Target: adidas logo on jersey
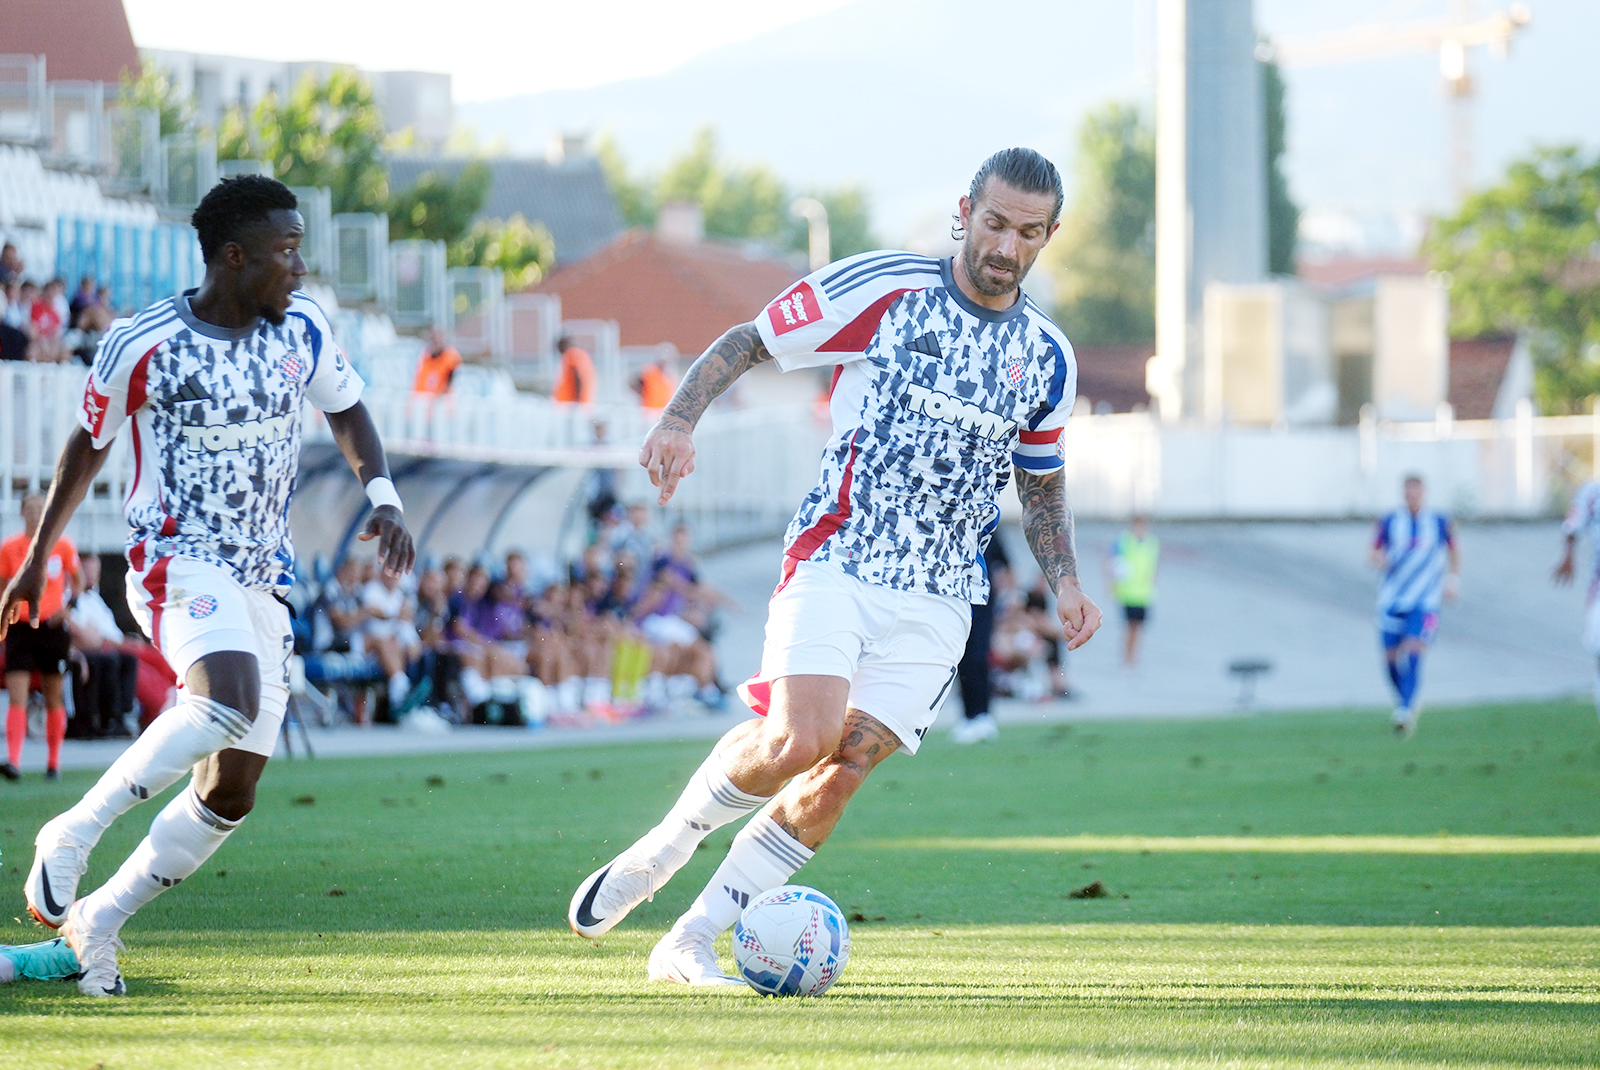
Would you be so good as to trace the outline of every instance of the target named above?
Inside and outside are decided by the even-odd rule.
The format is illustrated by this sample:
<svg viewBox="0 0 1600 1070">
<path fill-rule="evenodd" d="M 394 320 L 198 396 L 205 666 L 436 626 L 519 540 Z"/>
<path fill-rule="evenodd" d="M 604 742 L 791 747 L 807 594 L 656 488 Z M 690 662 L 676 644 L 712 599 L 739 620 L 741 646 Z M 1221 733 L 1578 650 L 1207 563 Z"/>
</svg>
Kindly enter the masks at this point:
<svg viewBox="0 0 1600 1070">
<path fill-rule="evenodd" d="M 911 411 L 936 419 L 957 424 L 962 430 L 977 433 L 996 442 L 1009 439 L 1015 431 L 1016 423 L 1004 417 L 958 398 L 915 384 L 909 384 L 901 400 L 903 405 Z"/>
<path fill-rule="evenodd" d="M 200 382 L 197 376 L 191 375 L 182 385 L 173 399 L 178 402 L 194 402 L 211 400 L 212 395 Z"/>
<path fill-rule="evenodd" d="M 182 427 L 182 434 L 189 451 L 214 453 L 255 447 L 289 438 L 293 429 L 293 415 L 285 414 L 260 420 L 228 424 Z"/>
<path fill-rule="evenodd" d="M 936 358 L 942 358 L 942 354 L 936 337 L 932 332 L 928 332 L 907 343 L 902 347 L 909 352 L 915 352 Z"/>
</svg>

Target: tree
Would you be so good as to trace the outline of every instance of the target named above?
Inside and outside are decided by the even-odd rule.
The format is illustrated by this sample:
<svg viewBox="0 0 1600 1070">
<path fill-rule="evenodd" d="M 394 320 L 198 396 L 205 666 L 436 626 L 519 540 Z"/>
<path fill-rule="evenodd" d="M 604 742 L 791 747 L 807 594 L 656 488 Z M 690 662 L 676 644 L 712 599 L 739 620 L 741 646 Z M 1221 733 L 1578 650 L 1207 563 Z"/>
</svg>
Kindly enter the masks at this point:
<svg viewBox="0 0 1600 1070">
<path fill-rule="evenodd" d="M 1600 393 L 1600 229 L 1600 155 L 1587 156 L 1576 145 L 1535 150 L 1531 157 L 1512 163 L 1500 184 L 1468 197 L 1455 216 L 1439 221 L 1425 248 L 1435 268 L 1451 273 L 1452 332 L 1458 336 L 1524 330 L 1532 332 L 1537 398 L 1544 412 L 1579 412 L 1585 399 Z"/>
<path fill-rule="evenodd" d="M 656 180 L 632 178 L 618 148 L 610 139 L 602 140 L 598 154 L 609 185 L 626 222 L 637 227 L 653 225 L 659 204 L 686 200 L 701 205 L 706 233 L 716 239 L 761 241 L 783 251 L 806 251 L 809 241 L 806 223 L 788 212 L 796 193 L 778 176 L 762 165 L 733 166 L 719 157 L 714 129 L 705 127 L 697 131 L 687 148 L 672 158 Z M 835 259 L 875 248 L 866 193 L 856 185 L 807 192 L 828 208 L 832 254 Z"/>
<path fill-rule="evenodd" d="M 1057 319 L 1074 340 L 1103 343 L 1145 341 L 1154 337 L 1154 291 L 1155 151 L 1153 130 L 1137 106 L 1113 102 L 1087 115 L 1080 126 L 1077 197 L 1049 251 L 1047 267 L 1057 275 Z"/>
<path fill-rule="evenodd" d="M 1282 168 L 1282 159 L 1286 150 L 1286 127 L 1285 88 L 1280 69 L 1275 62 L 1264 62 L 1262 66 L 1266 143 L 1268 259 L 1269 271 L 1274 274 L 1291 275 L 1296 273 L 1295 256 L 1298 236 L 1299 208 L 1290 197 L 1287 179 Z"/>
<path fill-rule="evenodd" d="M 436 171 L 424 172 L 413 186 L 392 196 L 388 206 L 390 240 L 419 239 L 455 242 L 466 234 L 484 203 L 490 183 L 490 170 L 481 160 L 467 163 L 453 179 Z"/>
<path fill-rule="evenodd" d="M 122 99 L 133 107 L 155 111 L 159 117 L 160 135 L 164 137 L 189 130 L 195 115 L 195 102 L 192 96 L 183 92 L 174 82 L 170 71 L 157 63 L 145 61 L 137 78 L 132 77 L 131 72 L 124 70 L 122 76 Z"/>
<path fill-rule="evenodd" d="M 626 225 L 632 227 L 640 226 L 651 227 L 655 221 L 655 207 L 646 183 L 633 180 L 629 174 L 627 164 L 614 140 L 608 134 L 599 141 L 597 156 L 608 185 Z"/>
<path fill-rule="evenodd" d="M 502 272 L 505 292 L 515 292 L 537 284 L 555 262 L 555 242 L 542 223 L 529 224 L 519 212 L 507 220 L 481 220 L 473 224 L 464 236 L 450 244 L 447 255 L 448 266 L 479 266 L 499 268 Z"/>
<path fill-rule="evenodd" d="M 218 138 L 219 159 L 263 159 L 270 163 L 277 178 L 290 186 L 327 186 L 332 192 L 333 212 L 384 212 L 389 200 L 387 173 L 381 157 L 385 133 L 382 116 L 373 99 L 370 85 L 354 70 L 334 70 L 323 83 L 308 74 L 285 99 L 274 92 L 263 97 L 248 120 L 236 107 L 224 115 Z"/>
</svg>

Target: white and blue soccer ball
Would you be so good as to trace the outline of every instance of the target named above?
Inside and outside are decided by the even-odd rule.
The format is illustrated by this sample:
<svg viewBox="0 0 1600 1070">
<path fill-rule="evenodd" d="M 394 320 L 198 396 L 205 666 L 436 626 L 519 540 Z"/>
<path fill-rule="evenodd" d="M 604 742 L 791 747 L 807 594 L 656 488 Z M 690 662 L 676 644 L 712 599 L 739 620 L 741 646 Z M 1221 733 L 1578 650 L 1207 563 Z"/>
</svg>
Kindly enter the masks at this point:
<svg viewBox="0 0 1600 1070">
<path fill-rule="evenodd" d="M 738 975 L 757 991 L 770 996 L 817 996 L 825 992 L 842 974 L 850 954 L 849 929 L 842 911 L 829 897 L 811 887 L 787 885 L 768 891 L 750 901 L 733 928 L 733 945 Z"/>
</svg>

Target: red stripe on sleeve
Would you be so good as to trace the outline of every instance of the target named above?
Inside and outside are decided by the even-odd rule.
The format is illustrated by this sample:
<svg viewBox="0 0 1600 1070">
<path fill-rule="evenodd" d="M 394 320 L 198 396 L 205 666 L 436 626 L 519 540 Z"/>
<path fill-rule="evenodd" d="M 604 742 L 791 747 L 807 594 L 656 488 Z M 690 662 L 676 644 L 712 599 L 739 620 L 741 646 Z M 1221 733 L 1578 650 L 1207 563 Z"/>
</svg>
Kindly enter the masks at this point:
<svg viewBox="0 0 1600 1070">
<path fill-rule="evenodd" d="M 136 364 L 130 376 L 126 402 L 126 414 L 132 415 L 145 404 L 148 398 L 148 387 L 147 380 L 149 360 L 159 346 L 159 344 L 145 353 Z"/>
<path fill-rule="evenodd" d="M 855 353 L 864 352 L 877 330 L 883 316 L 891 305 L 903 294 L 913 292 L 913 288 L 901 288 L 886 294 L 869 306 L 853 320 L 823 344 L 817 347 L 816 352 L 840 352 Z"/>
<path fill-rule="evenodd" d="M 1059 440 L 1062 429 L 1053 429 L 1055 430 L 1041 431 L 1021 430 L 1019 434 L 1021 443 L 1033 445 L 1053 444 Z"/>
</svg>

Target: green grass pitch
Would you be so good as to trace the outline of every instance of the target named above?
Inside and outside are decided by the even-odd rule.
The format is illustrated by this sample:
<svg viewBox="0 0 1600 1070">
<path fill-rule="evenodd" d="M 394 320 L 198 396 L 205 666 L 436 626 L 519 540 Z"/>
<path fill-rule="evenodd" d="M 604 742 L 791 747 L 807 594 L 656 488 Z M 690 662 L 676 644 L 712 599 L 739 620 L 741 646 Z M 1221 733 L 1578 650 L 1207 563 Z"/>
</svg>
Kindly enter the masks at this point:
<svg viewBox="0 0 1600 1070">
<path fill-rule="evenodd" d="M 1006 729 L 998 743 L 964 750 L 932 737 L 916 758 L 893 757 L 864 788 L 833 839 L 797 879 L 827 891 L 853 916 L 854 955 L 841 981 L 821 1000 L 764 1000 L 745 990 L 698 992 L 646 982 L 643 963 L 654 940 L 701 888 L 731 836 L 724 828 L 674 882 L 598 947 L 568 933 L 564 910 L 575 882 L 660 817 L 707 744 L 652 744 L 440 757 L 274 762 L 249 822 L 203 870 L 145 910 L 124 931 L 129 998 L 93 1002 L 68 985 L 27 982 L 0 987 L 0 1065 L 22 1067 L 363 1067 L 1330 1066 L 1597 1066 L 1600 1058 L 1600 728 L 1587 704 L 1558 702 L 1430 710 L 1413 741 L 1391 739 L 1382 713 L 1293 714 L 1201 721 L 1090 723 Z M 0 785 L 5 909 L 0 943 L 36 939 L 19 892 L 37 826 L 78 797 L 91 775 L 70 773 L 57 784 Z M 85 887 L 102 881 L 144 834 L 156 802 L 127 816 L 97 850 Z M 1098 880 L 1104 897 L 1069 895 Z"/>
</svg>

